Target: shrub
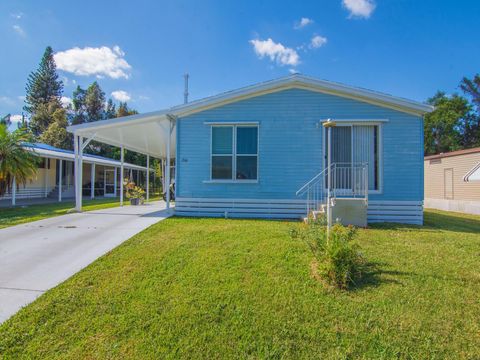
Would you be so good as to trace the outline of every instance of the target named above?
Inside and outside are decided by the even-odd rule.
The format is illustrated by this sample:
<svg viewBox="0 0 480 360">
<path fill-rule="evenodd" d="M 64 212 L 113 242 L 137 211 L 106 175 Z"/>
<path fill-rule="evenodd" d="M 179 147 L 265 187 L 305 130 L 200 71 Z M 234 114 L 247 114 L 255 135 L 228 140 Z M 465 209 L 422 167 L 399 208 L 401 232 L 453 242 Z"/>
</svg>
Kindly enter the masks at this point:
<svg viewBox="0 0 480 360">
<path fill-rule="evenodd" d="M 356 228 L 352 226 L 345 227 L 337 223 L 331 229 L 330 236 L 327 238 L 327 229 L 324 220 L 310 221 L 298 230 L 291 230 L 291 238 L 303 240 L 308 246 L 316 260 L 315 268 L 319 277 L 329 285 L 342 289 L 346 289 L 350 286 L 356 282 L 354 281 L 362 276 L 362 272 L 365 262 L 358 245 L 354 240 L 357 232 Z"/>
</svg>

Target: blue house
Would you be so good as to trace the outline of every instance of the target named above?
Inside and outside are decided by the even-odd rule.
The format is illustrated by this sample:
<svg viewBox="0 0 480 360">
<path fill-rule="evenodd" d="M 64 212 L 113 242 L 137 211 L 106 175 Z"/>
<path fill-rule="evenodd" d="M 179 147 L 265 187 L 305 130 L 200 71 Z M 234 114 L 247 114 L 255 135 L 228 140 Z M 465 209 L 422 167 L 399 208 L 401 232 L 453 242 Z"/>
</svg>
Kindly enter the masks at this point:
<svg viewBox="0 0 480 360">
<path fill-rule="evenodd" d="M 254 217 L 263 218 L 300 218 L 312 211 L 321 211 L 329 197 L 332 205 L 342 209 L 344 216 L 358 210 L 343 201 L 360 200 L 368 222 L 382 222 L 387 221 L 423 224 L 423 115 L 433 109 L 425 104 L 381 93 L 299 75 L 294 75 L 254 85 L 156 112 L 69 127 L 74 134 L 79 159 L 85 143 L 93 139 L 163 159 L 167 170 L 168 183 L 175 181 L 175 214 L 186 216 Z M 331 192 L 327 193 L 329 172 Z M 327 168 L 328 151 L 330 147 L 330 164 Z M 327 141 L 330 128 L 331 145 Z"/>
</svg>

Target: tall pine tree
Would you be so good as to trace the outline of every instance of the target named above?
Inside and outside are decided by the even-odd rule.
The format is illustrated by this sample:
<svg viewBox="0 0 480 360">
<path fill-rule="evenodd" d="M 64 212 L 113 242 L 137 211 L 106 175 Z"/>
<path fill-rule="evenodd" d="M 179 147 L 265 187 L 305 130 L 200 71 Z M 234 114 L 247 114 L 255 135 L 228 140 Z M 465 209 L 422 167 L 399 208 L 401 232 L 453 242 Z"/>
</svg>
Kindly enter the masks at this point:
<svg viewBox="0 0 480 360">
<path fill-rule="evenodd" d="M 100 87 L 96 81 L 87 88 L 85 96 L 85 100 L 86 112 L 88 117 L 88 121 L 91 122 L 101 120 L 104 118 L 105 112 L 105 94 Z"/>
<path fill-rule="evenodd" d="M 72 124 L 74 125 L 83 123 L 87 121 L 86 109 L 85 98 L 86 94 L 86 90 L 82 89 L 79 85 L 73 92 L 72 99 L 73 113 L 71 119 Z"/>
<path fill-rule="evenodd" d="M 106 109 L 105 112 L 105 119 L 109 119 L 117 117 L 116 116 L 116 106 L 113 102 L 112 99 L 109 99 L 107 103 Z"/>
<path fill-rule="evenodd" d="M 51 102 L 56 102 L 60 108 L 61 104 L 61 99 L 63 88 L 63 84 L 61 80 L 60 81 L 56 72 L 56 65 L 54 60 L 52 47 L 48 46 L 45 51 L 37 70 L 30 73 L 27 81 L 26 90 L 26 96 L 24 110 L 30 114 L 34 114 L 40 104 L 44 105 Z"/>
</svg>

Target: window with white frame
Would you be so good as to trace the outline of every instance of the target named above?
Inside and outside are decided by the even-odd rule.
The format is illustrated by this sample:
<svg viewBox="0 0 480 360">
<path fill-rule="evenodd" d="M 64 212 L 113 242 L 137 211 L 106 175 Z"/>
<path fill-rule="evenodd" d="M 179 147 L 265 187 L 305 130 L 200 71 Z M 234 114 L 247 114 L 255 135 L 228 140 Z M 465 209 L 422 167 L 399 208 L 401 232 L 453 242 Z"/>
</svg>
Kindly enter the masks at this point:
<svg viewBox="0 0 480 360">
<path fill-rule="evenodd" d="M 211 180 L 231 180 L 240 181 L 257 180 L 258 154 L 258 126 L 254 125 L 218 125 L 212 126 L 211 153 Z"/>
</svg>

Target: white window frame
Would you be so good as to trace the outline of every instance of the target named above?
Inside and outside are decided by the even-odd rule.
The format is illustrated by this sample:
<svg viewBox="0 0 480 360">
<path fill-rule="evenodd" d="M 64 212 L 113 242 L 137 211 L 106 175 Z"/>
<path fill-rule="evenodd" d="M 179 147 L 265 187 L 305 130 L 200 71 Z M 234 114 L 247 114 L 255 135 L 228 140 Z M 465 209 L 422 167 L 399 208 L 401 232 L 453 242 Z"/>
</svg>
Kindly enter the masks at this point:
<svg viewBox="0 0 480 360">
<path fill-rule="evenodd" d="M 369 120 L 361 119 L 330 119 L 335 122 L 337 127 L 342 126 L 350 126 L 350 127 L 363 125 L 378 126 L 378 189 L 374 190 L 368 190 L 368 194 L 383 194 L 383 176 L 384 172 L 383 151 L 383 125 L 389 121 L 388 119 Z M 325 157 L 326 152 L 327 154 L 326 141 L 326 129 L 322 126 L 322 148 L 323 152 L 322 157 L 322 170 L 326 168 Z M 322 120 L 321 123 L 322 123 L 328 120 Z M 353 130 L 352 132 L 352 138 L 353 136 Z M 353 146 L 352 151 L 353 153 Z"/>
<path fill-rule="evenodd" d="M 259 182 L 259 148 L 260 128 L 258 122 L 206 122 L 205 124 L 210 126 L 210 139 L 209 180 L 204 181 L 204 183 L 227 183 L 254 184 Z M 242 154 L 238 155 L 236 147 L 237 143 L 237 127 L 257 127 L 257 154 Z M 213 154 L 213 127 L 232 127 L 232 154 Z M 237 156 L 257 156 L 257 166 L 256 179 L 236 179 L 237 160 Z M 213 179 L 212 176 L 213 156 L 232 156 L 232 179 Z"/>
</svg>

